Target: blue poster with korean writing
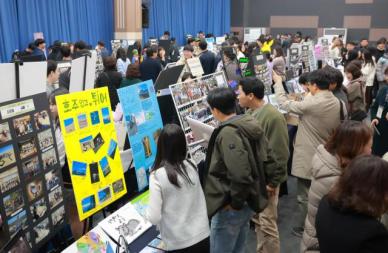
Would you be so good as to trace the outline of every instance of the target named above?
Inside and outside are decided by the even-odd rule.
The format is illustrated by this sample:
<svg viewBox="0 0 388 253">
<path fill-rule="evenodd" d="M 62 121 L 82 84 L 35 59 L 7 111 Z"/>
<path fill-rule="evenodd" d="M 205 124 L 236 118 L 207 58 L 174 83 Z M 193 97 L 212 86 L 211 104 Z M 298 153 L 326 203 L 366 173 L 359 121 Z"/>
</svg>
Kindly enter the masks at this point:
<svg viewBox="0 0 388 253">
<path fill-rule="evenodd" d="M 123 111 L 123 119 L 125 123 L 132 151 L 138 186 L 138 190 L 144 189 L 148 184 L 148 178 L 149 172 L 153 165 L 156 155 L 157 140 L 162 129 L 163 125 L 155 90 L 152 81 L 150 80 L 144 82 L 118 89 L 118 94 Z"/>
</svg>

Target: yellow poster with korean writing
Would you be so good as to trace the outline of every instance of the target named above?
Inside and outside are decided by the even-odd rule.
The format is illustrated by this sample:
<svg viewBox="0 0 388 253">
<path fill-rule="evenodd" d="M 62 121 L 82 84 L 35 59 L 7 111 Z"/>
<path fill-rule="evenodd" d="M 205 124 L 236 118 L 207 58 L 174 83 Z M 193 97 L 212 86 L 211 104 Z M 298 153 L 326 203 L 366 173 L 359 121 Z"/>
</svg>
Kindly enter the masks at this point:
<svg viewBox="0 0 388 253">
<path fill-rule="evenodd" d="M 117 137 L 114 125 L 109 98 L 108 89 L 104 87 L 96 89 L 73 93 L 56 97 L 56 101 L 64 143 L 78 212 L 80 220 L 87 218 L 116 200 L 126 193 L 126 188 L 120 156 L 117 143 Z"/>
</svg>

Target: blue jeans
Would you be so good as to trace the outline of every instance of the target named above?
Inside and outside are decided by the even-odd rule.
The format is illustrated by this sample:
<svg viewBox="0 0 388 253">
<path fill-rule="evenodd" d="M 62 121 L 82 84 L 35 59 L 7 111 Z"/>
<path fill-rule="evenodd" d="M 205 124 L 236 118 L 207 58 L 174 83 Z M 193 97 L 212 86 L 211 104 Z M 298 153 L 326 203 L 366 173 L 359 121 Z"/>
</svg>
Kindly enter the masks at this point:
<svg viewBox="0 0 388 253">
<path fill-rule="evenodd" d="M 249 222 L 253 215 L 253 211 L 247 206 L 249 205 L 245 205 L 242 209 L 237 211 L 233 210 L 221 210 L 217 212 L 214 216 L 211 221 L 211 232 L 210 239 L 211 253 L 245 253 L 246 249 L 246 239 L 249 229 Z"/>
</svg>

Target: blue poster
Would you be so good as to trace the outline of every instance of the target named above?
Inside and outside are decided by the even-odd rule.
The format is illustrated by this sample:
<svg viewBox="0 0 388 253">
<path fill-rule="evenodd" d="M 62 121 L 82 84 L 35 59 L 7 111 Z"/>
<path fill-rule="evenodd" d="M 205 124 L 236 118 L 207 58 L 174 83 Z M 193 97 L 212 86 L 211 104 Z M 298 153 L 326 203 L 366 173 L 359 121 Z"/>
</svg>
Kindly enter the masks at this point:
<svg viewBox="0 0 388 253">
<path fill-rule="evenodd" d="M 163 125 L 155 90 L 152 81 L 149 80 L 144 82 L 118 89 L 118 94 L 123 111 L 123 116 L 127 130 L 129 140 L 132 150 L 136 174 L 139 191 L 144 189 L 148 184 L 148 178 L 149 172 L 153 165 L 156 155 L 157 140 L 163 127 Z"/>
</svg>

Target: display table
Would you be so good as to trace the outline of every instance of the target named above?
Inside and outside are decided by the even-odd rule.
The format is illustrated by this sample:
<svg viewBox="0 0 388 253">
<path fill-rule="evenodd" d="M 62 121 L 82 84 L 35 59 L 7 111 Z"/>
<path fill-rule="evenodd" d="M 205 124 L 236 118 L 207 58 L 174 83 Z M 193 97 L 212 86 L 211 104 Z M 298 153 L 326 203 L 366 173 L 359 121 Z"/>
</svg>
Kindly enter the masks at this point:
<svg viewBox="0 0 388 253">
<path fill-rule="evenodd" d="M 117 244 L 117 238 L 115 239 L 111 236 L 114 234 L 109 234 L 107 233 L 110 227 L 106 228 L 107 221 L 113 217 L 119 214 L 125 218 L 129 220 L 137 218 L 134 216 L 132 217 L 127 210 L 128 210 L 129 205 L 134 207 L 136 209 L 137 213 L 144 216 L 145 210 L 147 209 L 149 194 L 148 190 L 146 192 L 140 195 L 129 203 L 125 205 L 112 214 L 107 217 L 103 220 L 95 227 L 84 236 L 79 239 L 63 251 L 65 253 L 91 252 L 86 250 L 92 250 L 98 252 L 99 248 L 101 252 L 112 253 L 116 252 Z M 129 250 L 136 253 L 142 251 L 151 242 L 158 236 L 159 233 L 154 225 L 149 228 L 142 233 L 135 239 L 129 243 Z M 115 226 L 112 225 L 113 231 Z M 106 246 L 109 244 L 111 247 Z M 114 252 L 110 252 L 111 249 Z"/>
</svg>

